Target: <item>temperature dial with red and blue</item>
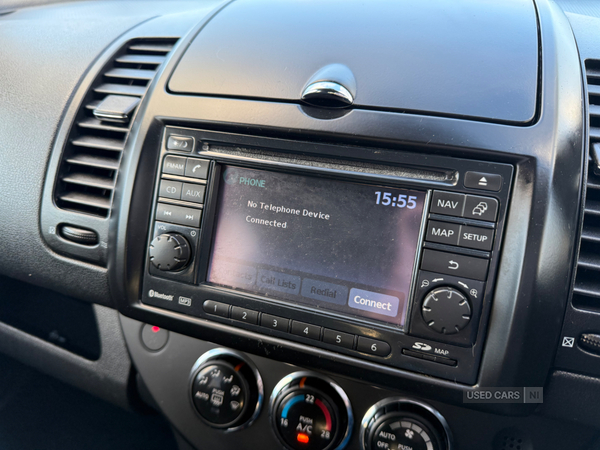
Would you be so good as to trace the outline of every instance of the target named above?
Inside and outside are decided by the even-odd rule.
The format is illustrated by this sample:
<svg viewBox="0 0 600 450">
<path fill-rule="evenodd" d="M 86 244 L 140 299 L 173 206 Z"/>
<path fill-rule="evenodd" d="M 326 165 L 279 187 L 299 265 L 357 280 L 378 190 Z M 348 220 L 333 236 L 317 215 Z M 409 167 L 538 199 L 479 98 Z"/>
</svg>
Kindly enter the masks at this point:
<svg viewBox="0 0 600 450">
<path fill-rule="evenodd" d="M 286 448 L 294 450 L 331 450 L 342 449 L 348 441 L 353 419 L 349 401 L 342 389 L 331 381 L 305 373 L 297 373 L 284 378 L 276 387 L 271 400 L 271 414 L 272 422 L 278 438 Z"/>
</svg>

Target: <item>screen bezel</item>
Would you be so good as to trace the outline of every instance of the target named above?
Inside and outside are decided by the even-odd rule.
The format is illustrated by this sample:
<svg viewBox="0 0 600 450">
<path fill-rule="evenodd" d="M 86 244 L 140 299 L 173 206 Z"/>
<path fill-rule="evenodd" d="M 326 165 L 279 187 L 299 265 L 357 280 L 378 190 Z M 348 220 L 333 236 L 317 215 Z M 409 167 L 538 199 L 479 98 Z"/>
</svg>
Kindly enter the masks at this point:
<svg viewBox="0 0 600 450">
<path fill-rule="evenodd" d="M 370 327 L 383 328 L 395 332 L 406 333 L 410 328 L 410 319 L 412 315 L 413 300 L 426 230 L 426 225 L 432 189 L 399 180 L 395 182 L 384 178 L 351 173 L 335 173 L 317 168 L 300 168 L 282 167 L 278 164 L 259 163 L 252 161 L 241 161 L 237 158 L 232 160 L 227 159 L 215 158 L 212 168 L 212 178 L 208 189 L 203 220 L 205 231 L 202 236 L 204 240 L 200 256 L 201 262 L 198 272 L 197 285 L 224 294 L 261 302 L 301 311 L 322 317 L 345 321 L 361 327 Z M 418 236 L 417 245 L 406 302 L 404 325 L 400 325 L 373 318 L 349 314 L 339 311 L 324 309 L 316 309 L 308 305 L 293 302 L 273 296 L 265 296 L 255 293 L 216 284 L 207 281 L 208 271 L 214 246 L 214 240 L 217 227 L 217 214 L 219 206 L 219 195 L 221 187 L 224 182 L 222 178 L 223 166 L 233 166 L 246 169 L 261 170 L 310 177 L 324 178 L 340 182 L 357 183 L 375 186 L 382 188 L 419 190 L 425 194 Z M 206 242 L 207 233 L 210 237 L 210 241 Z"/>
</svg>

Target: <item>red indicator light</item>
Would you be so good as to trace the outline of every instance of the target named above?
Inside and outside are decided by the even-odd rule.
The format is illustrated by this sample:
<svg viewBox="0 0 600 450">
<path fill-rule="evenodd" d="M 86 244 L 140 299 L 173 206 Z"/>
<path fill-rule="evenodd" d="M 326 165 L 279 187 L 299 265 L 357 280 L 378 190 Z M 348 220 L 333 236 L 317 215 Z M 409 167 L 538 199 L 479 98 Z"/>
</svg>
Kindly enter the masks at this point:
<svg viewBox="0 0 600 450">
<path fill-rule="evenodd" d="M 302 433 L 298 433 L 297 436 L 297 441 L 304 444 L 308 444 L 309 442 L 309 436 L 306 434 Z"/>
<path fill-rule="evenodd" d="M 161 330 L 160 329 L 158 326 L 152 326 L 152 332 L 157 333 Z"/>
</svg>

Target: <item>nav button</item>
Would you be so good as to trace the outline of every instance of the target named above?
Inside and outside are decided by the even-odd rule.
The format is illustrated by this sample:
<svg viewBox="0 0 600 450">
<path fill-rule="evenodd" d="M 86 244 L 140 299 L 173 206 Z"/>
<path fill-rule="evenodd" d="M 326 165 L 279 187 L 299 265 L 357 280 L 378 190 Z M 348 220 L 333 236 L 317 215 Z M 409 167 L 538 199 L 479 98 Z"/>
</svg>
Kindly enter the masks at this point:
<svg viewBox="0 0 600 450">
<path fill-rule="evenodd" d="M 434 191 L 430 211 L 432 213 L 454 216 L 458 217 L 462 216 L 465 202 L 465 195 L 463 194 L 454 193 L 438 191 Z"/>
</svg>

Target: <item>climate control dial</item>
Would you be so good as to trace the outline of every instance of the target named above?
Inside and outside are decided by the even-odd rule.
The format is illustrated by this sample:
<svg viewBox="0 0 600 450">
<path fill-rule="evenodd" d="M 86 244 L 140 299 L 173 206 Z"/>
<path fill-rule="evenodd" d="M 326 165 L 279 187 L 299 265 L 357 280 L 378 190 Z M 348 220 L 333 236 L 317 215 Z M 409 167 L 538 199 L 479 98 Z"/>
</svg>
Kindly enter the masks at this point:
<svg viewBox="0 0 600 450">
<path fill-rule="evenodd" d="M 271 420 L 277 436 L 285 448 L 293 450 L 329 450 L 342 449 L 348 442 L 353 422 L 353 416 L 349 401 L 343 390 L 332 381 L 303 372 L 299 372 L 284 378 L 276 387 L 271 398 Z"/>
<path fill-rule="evenodd" d="M 203 421 L 215 428 L 228 429 L 237 429 L 252 422 L 258 415 L 263 399 L 263 387 L 260 375 L 252 362 L 239 353 L 224 349 L 216 349 L 206 353 L 196 362 L 191 375 L 191 396 L 192 404 Z"/>
<path fill-rule="evenodd" d="M 414 400 L 398 398 L 384 400 L 376 404 L 368 410 L 361 424 L 361 441 L 363 450 L 396 449 L 429 450 L 450 450 L 450 431 L 444 418 L 438 412 L 428 405 Z"/>
</svg>

